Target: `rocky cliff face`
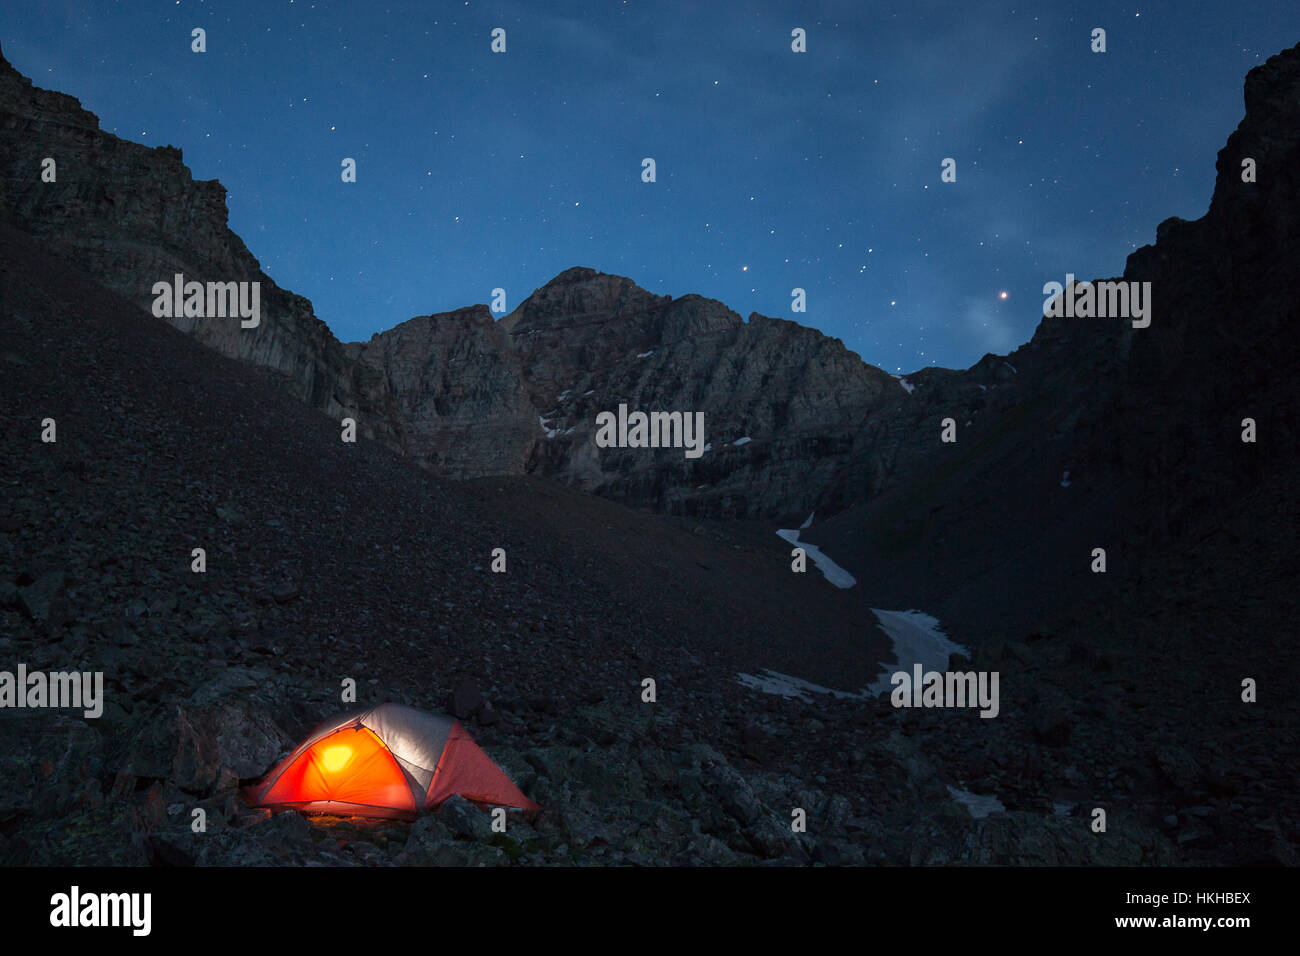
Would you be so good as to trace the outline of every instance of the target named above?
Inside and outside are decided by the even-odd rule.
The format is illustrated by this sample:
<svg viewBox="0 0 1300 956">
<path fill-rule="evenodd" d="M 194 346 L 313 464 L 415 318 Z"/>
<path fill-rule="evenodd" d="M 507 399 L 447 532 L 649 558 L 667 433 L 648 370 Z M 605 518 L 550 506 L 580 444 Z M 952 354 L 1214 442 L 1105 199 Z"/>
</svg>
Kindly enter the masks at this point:
<svg viewBox="0 0 1300 956">
<path fill-rule="evenodd" d="M 853 447 L 860 424 L 898 385 L 888 374 L 865 364 L 838 341 L 792 322 L 753 314 L 747 323 L 720 302 L 693 295 L 677 298 L 653 296 L 626 279 L 572 268 L 532 295 L 500 323 L 508 329 L 545 425 L 529 463 L 530 469 L 621 500 L 653 504 L 675 512 L 724 516 L 791 513 L 816 507 L 843 454 Z M 596 448 L 595 417 L 602 411 L 616 412 L 621 403 L 631 410 L 703 412 L 708 450 L 698 459 L 687 459 L 683 449 Z"/>
<path fill-rule="evenodd" d="M 463 477 L 488 474 L 537 473 L 621 500 L 692 514 L 741 515 L 794 513 L 821 507 L 845 455 L 859 440 L 860 424 L 893 393 L 904 393 L 894 378 L 864 363 L 838 341 L 792 322 L 753 315 L 747 323 L 718 301 L 692 295 L 677 298 L 653 295 L 626 278 L 573 267 L 537 290 L 498 323 L 483 306 L 412 320 L 346 351 L 385 390 L 363 398 L 377 407 L 392 395 L 406 452 L 441 473 Z M 700 459 L 687 459 L 683 449 L 597 448 L 595 417 L 622 404 L 631 410 L 703 412 L 709 449 Z"/>
<path fill-rule="evenodd" d="M 334 417 L 355 415 L 361 432 L 395 445 L 401 439 L 381 384 L 368 379 L 371 370 L 350 363 L 341 344 L 315 315 L 309 300 L 277 286 L 227 223 L 226 189 L 217 181 L 195 181 L 176 147 L 144 147 L 101 131 L 98 120 L 73 97 L 35 87 L 0 55 L 0 215 L 79 262 L 102 283 L 148 309 L 153 304 L 152 284 L 181 272 L 187 281 L 261 282 L 261 321 L 257 328 L 242 329 L 238 318 L 173 318 L 171 323 L 217 351 L 274 371 L 293 395 Z M 56 181 L 42 182 L 42 162 L 47 156 L 55 161 Z M 358 394 L 370 395 L 379 405 L 358 404 Z"/>
<path fill-rule="evenodd" d="M 1157 228 L 1156 242 L 1129 255 L 1123 279 L 1151 283 L 1152 324 L 1139 330 L 1123 319 L 1044 318 L 1031 341 L 1004 359 L 990 356 L 966 372 L 922 372 L 903 409 L 882 409 L 866 427 L 899 432 L 872 445 L 898 471 L 868 501 L 815 528 L 811 539 L 847 565 L 876 571 L 857 588 L 865 600 L 893 599 L 989 634 L 1008 628 L 1015 608 L 1025 624 L 1039 623 L 1085 594 L 1119 601 L 1111 587 L 1134 587 L 1147 596 L 1195 591 L 1196 585 L 1170 580 L 1164 554 L 1175 546 L 1201 553 L 1201 573 L 1218 579 L 1227 563 L 1253 569 L 1272 549 L 1237 511 L 1253 499 L 1264 523 L 1292 521 L 1300 430 L 1300 114 L 1300 45 L 1251 70 L 1245 85 L 1245 117 L 1218 156 L 1218 178 L 1207 214 L 1197 221 L 1167 220 Z M 939 419 L 966 401 L 975 406 L 955 445 L 924 449 L 911 436 L 937 434 Z M 1274 607 L 1279 594 L 1252 583 L 1243 589 L 1242 600 Z M 1087 557 L 1095 547 L 1107 549 L 1108 574 L 1091 574 Z M 1241 180 L 1245 159 L 1255 160 L 1256 182 Z M 1242 441 L 1245 419 L 1255 422 L 1256 441 Z"/>
<path fill-rule="evenodd" d="M 483 306 L 410 320 L 364 343 L 340 344 L 303 298 L 278 287 L 228 225 L 223 186 L 193 179 L 178 149 L 131 144 L 99 129 L 98 120 L 72 97 L 37 88 L 0 58 L 0 216 L 70 255 L 102 282 L 147 309 L 153 302 L 152 283 L 183 273 L 187 281 L 260 281 L 263 321 L 251 330 L 231 318 L 173 318 L 170 322 L 219 352 L 271 370 L 295 396 L 333 417 L 355 416 L 362 431 L 449 477 L 538 473 L 622 500 L 684 513 L 720 515 L 793 514 L 854 499 L 862 490 L 860 477 L 841 474 L 846 457 L 869 459 L 861 426 L 889 395 L 903 392 L 894 380 L 815 330 L 754 314 L 747 323 L 719 302 L 692 295 L 676 299 L 651 294 L 628 279 L 575 267 L 556 277 L 498 323 Z M 622 404 L 633 410 L 703 412 L 709 451 L 699 460 L 687 460 L 681 450 L 597 449 L 593 442 L 595 414 Z M 57 161 L 57 182 L 42 182 L 40 161 L 48 155 Z"/>
<path fill-rule="evenodd" d="M 683 514 L 793 519 L 812 511 L 831 513 L 951 475 L 998 445 L 1018 444 L 1036 470 L 1098 475 L 1116 466 L 1132 480 L 1145 468 L 1186 469 L 1194 438 L 1231 407 L 1239 422 L 1239 390 L 1262 385 L 1260 323 L 1285 337 L 1296 308 L 1297 79 L 1299 47 L 1252 71 L 1246 83 L 1247 116 L 1222 153 L 1212 208 L 1201 221 L 1162 223 L 1157 244 L 1132 254 L 1124 279 L 1154 282 L 1156 315 L 1152 328 L 1135 331 L 1127 320 L 1045 318 L 1032 340 L 1007 358 L 989 355 L 966 371 L 924 369 L 900 382 L 815 330 L 755 313 L 746 321 L 714 299 L 654 295 L 625 278 L 576 267 L 558 275 L 498 322 L 482 305 L 410 320 L 363 343 L 340 344 L 301 297 L 275 286 L 228 224 L 223 186 L 193 180 L 175 148 L 146 148 L 111 136 L 71 97 L 37 89 L 0 58 L 0 216 L 71 253 L 99 280 L 147 308 L 153 282 L 182 271 L 188 279 L 262 281 L 264 319 L 256 330 L 229 319 L 173 319 L 174 324 L 221 352 L 278 372 L 294 395 L 335 418 L 354 414 L 361 430 L 446 476 L 539 473 L 618 500 Z M 597 448 L 595 417 L 622 404 L 631 410 L 703 412 L 708 452 L 689 460 L 680 449 Z M 940 422 L 951 416 L 962 437 L 955 447 L 939 445 Z M 1168 524 L 1173 499 L 1150 493 L 1151 514 Z M 45 155 L 59 161 L 58 183 L 42 183 L 39 164 Z M 1249 155 L 1259 164 L 1259 183 L 1241 183 L 1241 160 Z M 1283 415 L 1279 435 L 1294 437 L 1296 424 Z M 1246 371 L 1238 377 L 1223 373 L 1225 357 Z M 1152 431 L 1152 415 L 1163 409 L 1168 425 Z M 1201 385 L 1188 384 L 1192 367 L 1204 367 Z M 1269 360 L 1290 361 L 1285 348 Z"/>
<path fill-rule="evenodd" d="M 527 392 L 519 355 L 510 347 L 509 336 L 483 305 L 414 319 L 375 336 L 366 344 L 349 344 L 345 348 L 361 379 L 371 384 L 361 397 L 374 408 L 390 403 L 403 438 L 400 449 L 437 473 L 458 477 L 524 473 L 528 457 L 539 435 L 538 416 Z"/>
</svg>

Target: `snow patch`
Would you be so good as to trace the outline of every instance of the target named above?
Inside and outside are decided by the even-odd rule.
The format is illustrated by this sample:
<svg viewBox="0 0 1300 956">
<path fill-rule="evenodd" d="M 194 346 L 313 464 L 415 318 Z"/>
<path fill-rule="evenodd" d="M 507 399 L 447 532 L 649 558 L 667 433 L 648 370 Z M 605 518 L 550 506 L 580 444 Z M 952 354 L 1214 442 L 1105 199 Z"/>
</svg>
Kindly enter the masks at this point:
<svg viewBox="0 0 1300 956">
<path fill-rule="evenodd" d="M 913 391 L 914 387 L 911 383 L 907 381 L 905 377 L 901 375 L 893 373 L 889 373 L 906 391 L 910 395 Z"/>
<path fill-rule="evenodd" d="M 855 578 L 848 572 L 838 565 L 814 545 L 799 542 L 799 530 L 789 529 L 782 529 L 775 532 L 783 539 L 803 549 L 828 581 L 837 587 L 844 589 L 852 587 L 857 583 Z"/>
<path fill-rule="evenodd" d="M 735 446 L 743 445 L 752 441 L 752 438 L 747 436 L 738 439 L 731 443 Z"/>
<path fill-rule="evenodd" d="M 807 700 L 809 694 L 828 694 L 840 698 L 867 700 L 892 690 L 891 675 L 898 670 L 911 671 L 915 663 L 921 663 L 925 670 L 947 671 L 949 654 L 966 652 L 965 648 L 950 641 L 938 628 L 938 619 L 918 611 L 890 611 L 871 609 L 891 640 L 894 654 L 900 663 L 891 666 L 881 665 L 885 670 L 877 680 L 860 692 L 838 691 L 768 669 L 758 674 L 739 673 L 738 677 L 742 684 L 753 689 L 786 697 Z M 995 797 L 985 797 L 954 790 L 954 797 L 965 803 L 970 799 L 971 813 L 977 817 L 1005 809 Z M 786 541 L 797 542 L 798 532 L 786 530 L 778 532 Z M 801 544 L 816 561 L 814 546 Z M 976 811 L 988 807 L 987 813 Z"/>
<path fill-rule="evenodd" d="M 1069 477 L 1070 473 L 1068 469 L 1063 472 L 1059 487 L 1066 488 L 1070 487 L 1071 481 L 1070 483 Z"/>
<path fill-rule="evenodd" d="M 902 611 L 890 611 L 871 608 L 883 629 L 893 642 L 893 650 L 898 662 L 895 666 L 882 664 L 882 672 L 868 689 L 872 694 L 889 693 L 894 688 L 890 679 L 897 670 L 911 672 L 916 663 L 920 663 L 925 671 L 947 672 L 950 654 L 967 654 L 967 649 L 951 640 L 938 628 L 938 619 L 916 610 Z"/>
<path fill-rule="evenodd" d="M 995 795 L 979 795 L 947 785 L 947 790 L 954 799 L 966 806 L 972 817 L 979 819 L 987 817 L 992 813 L 1006 811 L 1005 807 Z"/>
<path fill-rule="evenodd" d="M 831 695 L 840 698 L 862 699 L 862 695 L 849 692 L 833 690 L 798 678 L 765 668 L 759 675 L 744 673 L 738 673 L 737 677 L 743 685 L 752 689 L 789 698 L 798 698 L 805 701 L 809 700 L 809 694 Z"/>
<path fill-rule="evenodd" d="M 550 428 L 549 420 L 545 417 L 539 417 L 539 422 L 541 427 L 546 433 L 546 438 L 555 438 L 558 430 Z"/>
<path fill-rule="evenodd" d="M 812 512 L 807 518 L 800 526 L 800 530 L 806 529 L 810 527 L 813 521 L 816 512 Z"/>
<path fill-rule="evenodd" d="M 654 350 L 651 350 L 644 353 L 640 353 L 636 356 L 638 359 L 648 357 L 653 354 L 654 354 Z"/>
</svg>

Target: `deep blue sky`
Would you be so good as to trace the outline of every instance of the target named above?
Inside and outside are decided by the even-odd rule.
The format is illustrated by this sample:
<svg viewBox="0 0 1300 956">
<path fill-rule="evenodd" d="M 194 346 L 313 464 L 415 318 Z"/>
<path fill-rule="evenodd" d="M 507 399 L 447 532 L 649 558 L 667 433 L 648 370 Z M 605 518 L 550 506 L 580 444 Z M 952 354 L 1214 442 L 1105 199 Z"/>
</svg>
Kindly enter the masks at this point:
<svg viewBox="0 0 1300 956">
<path fill-rule="evenodd" d="M 1300 5 L 1296 1 L 1115 3 L 772 2 L 333 2 L 293 0 L 7 3 L 0 38 L 7 58 L 39 85 L 76 95 L 115 134 L 144 144 L 180 146 L 197 179 L 219 178 L 229 190 L 230 223 L 280 285 L 307 296 L 341 340 L 357 340 L 416 316 L 489 300 L 493 287 L 506 288 L 508 309 L 563 269 L 579 264 L 628 276 L 655 293 L 709 295 L 747 316 L 752 310 L 813 325 L 889 371 L 969 366 L 987 351 L 1008 351 L 1029 338 L 1041 315 L 1043 283 L 1065 275 L 1111 276 L 1167 216 L 1200 217 L 1209 202 L 1217 151 L 1243 115 L 1241 86 L 1246 70 L 1300 39 Z M 358 160 L 358 183 L 340 182 L 342 157 Z M 790 289 L 807 289 L 808 313 L 792 314 Z M 207 29 L 207 53 L 191 53 L 190 29 Z M 957 159 L 957 183 L 940 183 L 941 159 Z M 807 30 L 808 53 L 790 52 L 792 28 Z M 1107 53 L 1090 52 L 1090 31 L 1107 29 Z M 641 159 L 657 161 L 658 183 L 641 183 Z M 490 31 L 507 30 L 507 53 L 490 52 Z"/>
</svg>

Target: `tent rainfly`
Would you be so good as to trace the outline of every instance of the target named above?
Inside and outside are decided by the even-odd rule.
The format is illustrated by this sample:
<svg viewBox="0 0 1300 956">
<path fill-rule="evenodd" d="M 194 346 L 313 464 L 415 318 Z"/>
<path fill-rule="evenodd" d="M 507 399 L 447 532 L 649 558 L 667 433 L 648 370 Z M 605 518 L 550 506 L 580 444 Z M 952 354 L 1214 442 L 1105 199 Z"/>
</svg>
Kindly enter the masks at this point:
<svg viewBox="0 0 1300 956">
<path fill-rule="evenodd" d="M 370 709 L 337 715 L 316 728 L 300 746 L 246 792 L 253 806 L 382 818 L 413 819 L 421 808 L 433 809 L 455 794 L 482 805 L 538 809 L 474 741 L 457 719 L 387 702 Z"/>
</svg>

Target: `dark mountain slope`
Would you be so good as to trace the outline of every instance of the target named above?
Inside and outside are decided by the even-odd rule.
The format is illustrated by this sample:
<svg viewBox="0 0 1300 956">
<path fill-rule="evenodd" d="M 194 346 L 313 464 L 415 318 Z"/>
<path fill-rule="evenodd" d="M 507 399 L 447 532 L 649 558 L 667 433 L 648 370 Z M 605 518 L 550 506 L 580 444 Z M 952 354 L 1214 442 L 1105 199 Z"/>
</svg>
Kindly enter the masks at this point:
<svg viewBox="0 0 1300 956">
<path fill-rule="evenodd" d="M 1177 680 L 1154 695 L 1131 694 L 1128 673 L 1101 673 L 1107 707 L 1080 690 L 1076 651 L 1107 667 L 1123 653 L 1100 642 L 1012 642 L 996 650 L 1007 681 L 1001 719 L 984 722 L 972 713 L 912 713 L 854 700 L 788 700 L 743 689 L 734 672 L 770 666 L 853 688 L 874 656 L 845 594 L 787 571 L 781 542 L 711 522 L 683 526 L 530 477 L 449 485 L 374 443 L 342 444 L 332 424 L 262 380 L 255 370 L 219 357 L 101 288 L 21 234 L 0 227 L 1 437 L 10 452 L 0 459 L 0 651 L 31 669 L 104 671 L 107 701 L 98 721 L 64 711 L 0 710 L 0 860 L 11 863 L 742 863 L 759 861 L 1056 863 L 1293 860 L 1278 780 L 1295 740 L 1280 733 L 1273 704 L 1231 741 L 1259 775 L 1224 796 L 1205 791 L 1224 726 L 1193 714 L 1170 728 L 1160 753 L 1199 748 L 1176 797 L 1120 723 L 1143 698 L 1145 719 L 1176 712 Z M 305 823 L 292 813 L 271 819 L 240 804 L 236 784 L 260 773 L 337 704 L 342 678 L 356 679 L 360 701 L 396 700 L 433 708 L 465 677 L 485 692 L 491 708 L 468 718 L 476 736 L 546 810 L 495 839 L 479 813 L 463 806 L 408 824 Z M 1189 843 L 1160 820 L 1173 808 L 1231 801 L 1250 819 L 1272 821 L 1275 831 L 1219 832 L 1188 815 Z M 1113 814 L 1110 840 L 1096 841 L 1084 817 L 1053 814 L 1054 798 L 1139 808 Z M 1046 706 L 1079 708 L 1075 741 L 1064 750 L 1038 736 Z M 949 785 L 999 794 L 1009 811 L 978 821 L 950 797 Z M 810 834 L 795 839 L 787 826 L 792 805 L 809 810 Z M 491 576 L 487 551 L 507 547 L 509 574 Z M 657 678 L 658 704 L 640 702 L 642 677 Z M 57 419 L 58 443 L 37 440 L 43 417 Z M 188 570 L 194 546 L 208 549 L 207 574 Z M 192 808 L 208 811 L 208 833 L 189 830 Z"/>
<path fill-rule="evenodd" d="M 0 216 L 75 259 L 89 275 L 147 310 L 153 302 L 152 285 L 181 273 L 187 281 L 260 281 L 262 322 L 249 330 L 228 319 L 178 317 L 170 321 L 217 351 L 279 372 L 278 382 L 299 399 L 336 417 L 356 415 L 362 435 L 376 434 L 392 446 L 401 445 L 395 419 L 379 386 L 348 361 L 342 345 L 315 315 L 309 300 L 277 286 L 227 223 L 226 190 L 218 181 L 194 181 L 179 149 L 168 146 L 150 148 L 101 131 L 98 119 L 74 97 L 34 86 L 0 54 Z M 42 181 L 44 158 L 55 159 L 56 182 Z M 359 395 L 377 392 L 383 396 L 378 407 L 361 403 Z"/>
<path fill-rule="evenodd" d="M 838 594 L 815 575 L 792 576 L 780 551 L 746 555 L 710 537 L 676 530 L 653 517 L 535 481 L 511 487 L 515 506 L 484 508 L 455 484 L 433 477 L 372 443 L 343 444 L 337 426 L 269 390 L 256 372 L 206 354 L 159 321 L 139 315 L 22 236 L 5 230 L 6 439 L 22 453 L 6 457 L 6 469 L 36 468 L 54 484 L 46 488 L 37 480 L 9 506 L 37 544 L 49 530 L 51 562 L 63 556 L 77 533 L 157 535 L 155 546 L 180 555 L 136 582 L 210 587 L 234 570 L 270 591 L 284 579 L 295 582 L 303 596 L 272 617 L 304 615 L 299 623 L 372 639 L 376 633 L 444 633 L 448 655 L 484 636 L 594 641 L 590 658 L 597 667 L 617 666 L 626 645 L 721 639 L 723 632 L 746 656 L 804 624 L 826 636 L 827 649 L 855 642 L 863 622 L 849 622 Z M 196 545 L 210 548 L 207 576 L 190 575 L 188 553 Z M 40 421 L 47 416 L 57 419 L 59 443 L 40 444 Z M 507 548 L 508 574 L 488 572 L 492 547 Z M 759 612 L 736 621 L 732 609 L 747 602 Z M 115 501 L 97 489 L 120 479 Z M 865 666 L 842 657 L 831 668 Z M 591 534 L 596 517 L 610 533 Z M 64 509 L 52 528 L 48 508 Z M 24 561 L 41 564 L 41 555 L 23 554 Z M 748 655 L 737 666 L 761 666 Z"/>
<path fill-rule="evenodd" d="M 860 575 L 863 599 L 921 606 L 949 621 L 971 639 L 1042 621 L 1078 598 L 1105 595 L 1115 581 L 1134 582 L 1159 573 L 1165 547 L 1237 514 L 1241 501 L 1261 489 L 1294 490 L 1300 431 L 1300 46 L 1251 71 L 1246 82 L 1246 116 L 1219 155 L 1217 184 L 1208 214 L 1194 222 L 1170 220 L 1160 225 L 1156 243 L 1130 255 L 1123 279 L 1151 282 L 1154 310 L 1150 328 L 1134 329 L 1127 320 L 1044 318 L 1032 340 L 1004 360 L 990 357 L 967 373 L 947 373 L 939 391 L 917 375 L 910 426 L 930 436 L 932 452 L 898 471 L 881 494 L 817 527 L 808 537 Z M 977 415 L 966 422 L 948 400 L 956 379 L 986 384 Z M 1243 551 L 1236 559 L 1266 576 L 1280 556 Z M 955 416 L 961 436 L 956 445 L 939 445 L 939 420 Z M 1258 162 L 1259 182 L 1241 182 L 1241 161 L 1249 156 Z M 1106 548 L 1107 575 L 1091 574 L 1091 551 Z M 1242 442 L 1244 418 L 1256 421 L 1258 441 Z"/>
</svg>

